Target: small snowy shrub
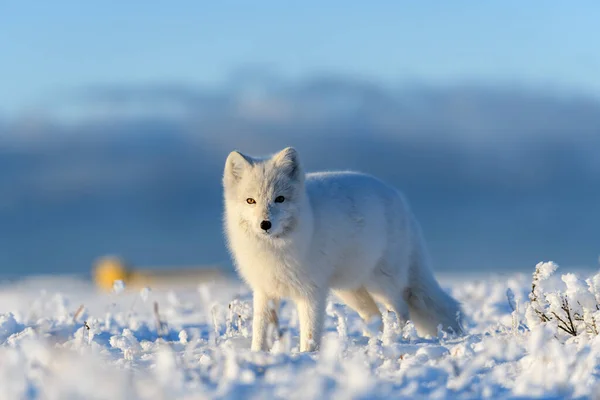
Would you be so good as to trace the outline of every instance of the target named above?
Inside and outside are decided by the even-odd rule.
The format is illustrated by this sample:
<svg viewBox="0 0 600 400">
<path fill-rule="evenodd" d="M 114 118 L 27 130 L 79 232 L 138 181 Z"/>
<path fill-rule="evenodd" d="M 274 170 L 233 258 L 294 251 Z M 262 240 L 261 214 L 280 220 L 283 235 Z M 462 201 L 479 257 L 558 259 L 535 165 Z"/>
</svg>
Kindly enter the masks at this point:
<svg viewBox="0 0 600 400">
<path fill-rule="evenodd" d="M 599 331 L 600 315 L 600 272 L 584 281 L 572 273 L 565 274 L 561 276 L 562 283 L 559 289 L 550 290 L 545 286 L 558 268 L 557 264 L 550 262 L 542 262 L 537 264 L 533 276 L 532 287 L 529 297 L 530 302 L 526 311 L 527 322 L 530 327 L 548 323 L 555 324 L 560 332 L 573 336 L 577 336 L 585 333 L 591 335 L 598 335 Z"/>
</svg>

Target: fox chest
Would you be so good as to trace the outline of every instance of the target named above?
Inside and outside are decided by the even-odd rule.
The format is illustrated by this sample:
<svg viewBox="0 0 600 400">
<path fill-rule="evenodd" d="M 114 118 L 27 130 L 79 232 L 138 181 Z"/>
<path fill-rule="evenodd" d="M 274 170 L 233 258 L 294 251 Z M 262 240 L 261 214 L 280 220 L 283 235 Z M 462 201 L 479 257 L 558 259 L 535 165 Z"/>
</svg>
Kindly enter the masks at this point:
<svg viewBox="0 0 600 400">
<path fill-rule="evenodd" d="M 294 258 L 290 258 L 289 255 L 262 253 L 240 255 L 238 258 L 238 271 L 244 280 L 251 286 L 253 290 L 259 290 L 274 298 L 303 296 L 307 293 L 311 292 L 311 289 L 314 285 L 310 272 L 303 263 Z"/>
</svg>

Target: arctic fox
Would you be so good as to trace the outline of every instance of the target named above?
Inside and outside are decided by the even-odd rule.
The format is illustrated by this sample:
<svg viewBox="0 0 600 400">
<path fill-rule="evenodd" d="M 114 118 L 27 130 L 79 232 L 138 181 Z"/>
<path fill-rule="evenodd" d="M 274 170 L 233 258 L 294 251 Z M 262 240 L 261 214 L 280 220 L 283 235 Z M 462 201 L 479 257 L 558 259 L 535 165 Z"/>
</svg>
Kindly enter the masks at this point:
<svg viewBox="0 0 600 400">
<path fill-rule="evenodd" d="M 276 317 L 269 305 L 270 300 L 278 305 L 281 298 L 291 298 L 297 304 L 300 328 L 300 351 L 316 351 L 319 347 L 329 289 L 367 322 L 382 321 L 377 301 L 396 314 L 400 324 L 411 318 L 420 335 L 436 335 L 438 326 L 461 334 L 460 305 L 442 290 L 429 267 L 419 227 L 401 193 L 373 176 L 356 172 L 322 172 L 305 174 L 296 150 L 289 147 L 268 158 L 255 158 L 233 151 L 227 158 L 223 176 L 225 210 L 224 223 L 228 247 L 238 272 L 253 290 L 253 324 L 251 350 L 267 350 L 267 330 L 269 321 Z"/>
</svg>

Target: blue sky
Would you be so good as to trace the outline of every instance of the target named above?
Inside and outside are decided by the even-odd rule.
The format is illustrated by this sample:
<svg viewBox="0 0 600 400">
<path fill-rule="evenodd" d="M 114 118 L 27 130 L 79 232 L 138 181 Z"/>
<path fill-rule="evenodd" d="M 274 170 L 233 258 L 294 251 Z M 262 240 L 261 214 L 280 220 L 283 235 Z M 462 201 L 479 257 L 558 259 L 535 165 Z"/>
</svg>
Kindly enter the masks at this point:
<svg viewBox="0 0 600 400">
<path fill-rule="evenodd" d="M 508 83 L 600 95 L 600 23 L 600 3 L 589 1 L 574 3 L 546 1 L 465 2 L 327 1 L 280 2 L 276 1 L 246 2 L 217 1 L 141 2 L 106 1 L 98 3 L 56 0 L 49 2 L 4 1 L 0 6 L 0 80 L 0 115 L 10 115 L 51 103 L 55 97 L 86 86 L 108 84 L 197 83 L 217 85 L 236 69 L 251 66 L 273 71 L 291 78 L 326 72 L 360 76 L 388 83 L 419 82 L 439 84 L 473 81 L 487 84 Z"/>
</svg>

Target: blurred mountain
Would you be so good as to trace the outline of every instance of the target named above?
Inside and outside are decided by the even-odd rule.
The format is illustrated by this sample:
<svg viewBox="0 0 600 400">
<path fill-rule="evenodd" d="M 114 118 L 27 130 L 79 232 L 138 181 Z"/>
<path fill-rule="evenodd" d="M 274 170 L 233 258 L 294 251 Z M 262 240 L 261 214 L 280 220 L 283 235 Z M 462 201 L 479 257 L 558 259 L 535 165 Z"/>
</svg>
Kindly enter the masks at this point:
<svg viewBox="0 0 600 400">
<path fill-rule="evenodd" d="M 594 267 L 600 250 L 597 233 L 600 214 L 600 102 L 596 99 L 536 90 L 468 85 L 449 87 L 385 87 L 372 82 L 334 76 L 325 76 L 294 82 L 242 74 L 229 84 L 214 88 L 175 84 L 123 87 L 90 87 L 56 100 L 43 111 L 0 120 L 0 275 L 86 271 L 97 256 L 115 252 L 140 265 L 230 263 L 222 241 L 220 172 L 227 153 L 235 148 L 253 154 L 266 154 L 292 144 L 299 149 L 307 169 L 355 169 L 373 173 L 403 189 L 421 220 L 436 270 L 469 269 L 530 269 L 537 261 L 550 259 L 566 265 Z"/>
</svg>

